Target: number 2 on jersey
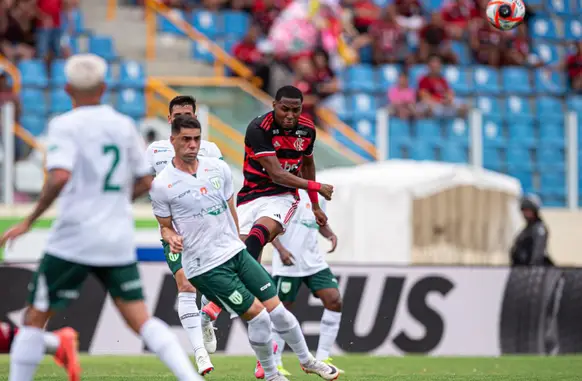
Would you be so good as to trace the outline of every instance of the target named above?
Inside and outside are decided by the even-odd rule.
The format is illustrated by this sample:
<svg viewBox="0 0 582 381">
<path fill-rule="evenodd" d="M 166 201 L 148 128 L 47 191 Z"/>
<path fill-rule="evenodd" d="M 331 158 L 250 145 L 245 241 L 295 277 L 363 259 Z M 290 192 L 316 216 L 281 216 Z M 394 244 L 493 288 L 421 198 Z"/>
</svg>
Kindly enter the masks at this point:
<svg viewBox="0 0 582 381">
<path fill-rule="evenodd" d="M 112 155 L 113 159 L 110 168 L 107 173 L 105 179 L 103 187 L 103 192 L 117 192 L 121 190 L 121 186 L 119 185 L 111 184 L 111 179 L 119 163 L 120 157 L 120 151 L 117 145 L 104 145 L 103 148 L 103 155 Z"/>
</svg>

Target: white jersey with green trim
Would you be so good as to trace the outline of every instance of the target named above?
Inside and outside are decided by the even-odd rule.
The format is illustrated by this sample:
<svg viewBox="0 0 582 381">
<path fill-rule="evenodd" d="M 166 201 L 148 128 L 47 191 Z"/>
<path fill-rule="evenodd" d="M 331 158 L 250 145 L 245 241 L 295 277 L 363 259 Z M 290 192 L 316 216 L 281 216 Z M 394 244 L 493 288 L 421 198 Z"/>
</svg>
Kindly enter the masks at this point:
<svg viewBox="0 0 582 381">
<path fill-rule="evenodd" d="M 319 228 L 311 208 L 311 204 L 306 190 L 299 190 L 300 200 L 295 213 L 287 227 L 284 234 L 278 237 L 280 242 L 293 256 L 295 260 L 295 264 L 291 266 L 284 266 L 282 262 L 278 251 L 274 248 L 272 263 L 272 276 L 302 277 L 312 275 L 329 267 L 318 245 Z M 321 199 L 320 204 L 323 209 L 325 208 L 325 200 Z"/>
<path fill-rule="evenodd" d="M 234 193 L 230 168 L 224 161 L 216 158 L 199 157 L 197 173 L 192 175 L 175 168 L 171 161 L 155 178 L 150 193 L 154 214 L 158 217 L 164 218 L 171 217 L 177 233 L 183 237 L 182 266 L 188 279 L 204 273 L 226 262 L 246 247 L 239 237 L 236 224 L 228 206 L 228 200 L 232 198 Z"/>
<path fill-rule="evenodd" d="M 161 172 L 175 155 L 174 148 L 169 139 L 156 141 L 148 146 L 146 154 L 150 168 L 151 174 L 157 174 Z M 206 157 L 214 157 L 222 159 L 222 153 L 216 144 L 205 140 L 201 140 L 198 155 Z"/>
<path fill-rule="evenodd" d="M 48 138 L 46 164 L 47 170 L 63 169 L 71 173 L 70 179 L 62 191 L 57 202 L 57 215 L 47 241 L 46 252 L 61 259 L 76 263 L 97 266 L 113 266 L 130 264 L 136 261 L 134 237 L 134 221 L 132 207 L 132 198 L 135 179 L 149 175 L 150 171 L 144 155 L 145 145 L 132 119 L 116 111 L 108 105 L 78 107 L 51 120 L 48 126 Z"/>
</svg>

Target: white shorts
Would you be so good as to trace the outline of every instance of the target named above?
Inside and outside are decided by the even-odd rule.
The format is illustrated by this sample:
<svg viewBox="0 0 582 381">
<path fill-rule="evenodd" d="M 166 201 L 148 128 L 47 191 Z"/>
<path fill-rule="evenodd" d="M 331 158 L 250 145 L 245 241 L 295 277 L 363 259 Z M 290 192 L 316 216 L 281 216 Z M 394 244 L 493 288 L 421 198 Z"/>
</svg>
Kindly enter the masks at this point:
<svg viewBox="0 0 582 381">
<path fill-rule="evenodd" d="M 239 222 L 240 235 L 248 235 L 252 227 L 259 218 L 264 217 L 270 218 L 280 223 L 284 231 L 293 216 L 297 208 L 298 202 L 294 196 L 289 194 L 261 197 L 241 205 L 237 207 L 237 211 Z"/>
</svg>

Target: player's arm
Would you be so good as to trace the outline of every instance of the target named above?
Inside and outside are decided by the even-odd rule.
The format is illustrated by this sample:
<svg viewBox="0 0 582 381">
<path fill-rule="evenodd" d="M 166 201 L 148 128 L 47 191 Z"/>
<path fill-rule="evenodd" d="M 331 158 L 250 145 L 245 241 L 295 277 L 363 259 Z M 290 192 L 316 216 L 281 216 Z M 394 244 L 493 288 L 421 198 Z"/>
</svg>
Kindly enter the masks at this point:
<svg viewBox="0 0 582 381">
<path fill-rule="evenodd" d="M 301 169 L 301 173 L 303 178 L 309 181 L 316 181 L 316 169 L 314 157 L 313 152 L 316 139 L 316 130 L 313 130 L 313 137 L 309 146 L 308 146 L 303 158 L 303 164 Z M 312 204 L 312 210 L 316 211 L 320 209 L 318 197 L 318 193 L 315 191 L 308 191 L 309 198 Z"/>
<path fill-rule="evenodd" d="M 276 237 L 271 243 L 275 248 L 278 252 L 281 260 L 284 265 L 287 266 L 291 266 L 295 264 L 295 259 L 290 251 L 286 249 L 284 245 L 283 245 L 278 237 Z"/>
<path fill-rule="evenodd" d="M 160 232 L 163 240 L 169 244 L 170 248 L 173 253 L 178 253 L 182 251 L 182 237 L 175 231 L 172 218 L 170 205 L 169 201 L 159 180 L 155 180 L 152 185 L 150 192 L 150 198 L 152 205 L 153 212 L 160 226 Z"/>
<path fill-rule="evenodd" d="M 233 218 L 237 229 L 237 232 L 240 236 L 239 222 L 235 204 L 234 200 L 234 196 L 233 196 L 227 201 L 229 209 Z"/>
<path fill-rule="evenodd" d="M 33 212 L 25 219 L 26 223 L 30 226 L 41 216 L 46 212 L 57 198 L 71 177 L 71 173 L 68 169 L 57 168 L 49 170 L 47 178 L 41 192 L 40 197 Z"/>
<path fill-rule="evenodd" d="M 534 228 L 533 235 L 533 241 L 532 252 L 530 258 L 530 265 L 543 265 L 547 247 L 547 239 L 548 233 L 546 227 L 541 223 Z"/>
<path fill-rule="evenodd" d="M 132 139 L 129 152 L 131 166 L 135 180 L 132 195 L 132 201 L 146 194 L 151 189 L 153 178 L 153 167 L 151 164 L 151 159 L 145 149 L 143 140 L 139 134 L 135 125 L 131 121 L 131 139 Z"/>
<path fill-rule="evenodd" d="M 334 233 L 329 225 L 330 224 L 327 224 L 323 226 L 320 226 L 319 233 L 324 237 L 330 241 L 332 246 L 328 253 L 330 253 L 334 252 L 337 246 L 337 237 L 335 233 Z"/>
</svg>

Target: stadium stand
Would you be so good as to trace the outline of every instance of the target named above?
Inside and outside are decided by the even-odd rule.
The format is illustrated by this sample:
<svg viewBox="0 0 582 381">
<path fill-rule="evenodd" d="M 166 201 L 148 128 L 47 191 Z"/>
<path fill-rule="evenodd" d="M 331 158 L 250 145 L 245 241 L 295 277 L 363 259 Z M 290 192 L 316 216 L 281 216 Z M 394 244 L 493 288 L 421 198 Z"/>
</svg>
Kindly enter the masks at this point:
<svg viewBox="0 0 582 381">
<path fill-rule="evenodd" d="M 532 12 L 528 24 L 527 60 L 520 66 L 493 67 L 477 62 L 467 38 L 451 41 L 451 50 L 458 60 L 458 65 L 443 65 L 442 73 L 460 103 L 474 106 L 483 112 L 484 166 L 490 169 L 508 173 L 520 179 L 525 190 L 539 193 L 547 206 L 562 206 L 566 204 L 565 157 L 566 138 L 564 114 L 569 110 L 582 113 L 581 77 L 582 53 L 571 47 L 577 43 L 580 50 L 582 35 L 582 2 L 567 0 L 533 0 L 526 3 Z M 340 118 L 369 141 L 376 144 L 376 110 L 388 105 L 387 91 L 398 83 L 400 73 L 407 72 L 409 87 L 415 90 L 427 70 L 426 62 L 416 62 L 409 67 L 400 63 L 377 63 L 370 45 L 359 49 L 360 62 L 330 75 L 339 78 L 340 90 L 321 103 L 335 111 Z M 117 108 L 138 120 L 144 116 L 146 108 L 144 90 L 147 73 L 142 62 L 124 60 L 122 52 L 117 52 L 112 38 L 95 34 L 85 28 L 84 15 L 76 7 L 64 18 L 63 29 L 67 35 L 63 40 L 71 52 L 90 51 L 105 58 L 113 64 L 108 81 L 111 88 L 108 98 Z M 417 119 L 390 118 L 390 158 L 411 158 L 417 160 L 440 160 L 454 162 L 467 162 L 469 155 L 469 135 L 467 122 L 464 118 L 438 119 L 420 113 Z M 47 118 L 72 107 L 63 90 L 64 77 L 62 59 L 53 60 L 47 70 L 44 60 L 25 59 L 18 62 L 23 88 L 20 94 L 23 113 L 20 123 L 34 135 L 41 135 Z M 267 10 L 256 5 L 254 12 L 230 9 L 215 11 L 203 9 L 194 1 L 196 9 L 173 9 L 177 14 L 229 52 L 246 36 L 250 25 L 263 24 Z M 192 42 L 191 58 L 212 64 L 214 57 L 200 43 Z M 443 8 L 440 0 L 417 2 L 423 16 Z M 168 20 L 160 18 L 157 23 L 159 32 L 181 36 L 181 32 Z M 419 43 L 409 33 L 405 40 L 412 52 Z M 373 5 L 380 9 L 390 5 L 393 1 L 375 0 Z M 346 5 L 356 10 L 361 2 L 347 1 Z M 338 136 L 343 144 L 350 145 L 350 139 Z M 578 129 L 582 126 L 581 116 L 578 120 Z M 404 2 L 395 0 L 397 8 Z M 582 180 L 578 192 L 582 195 Z"/>
</svg>

